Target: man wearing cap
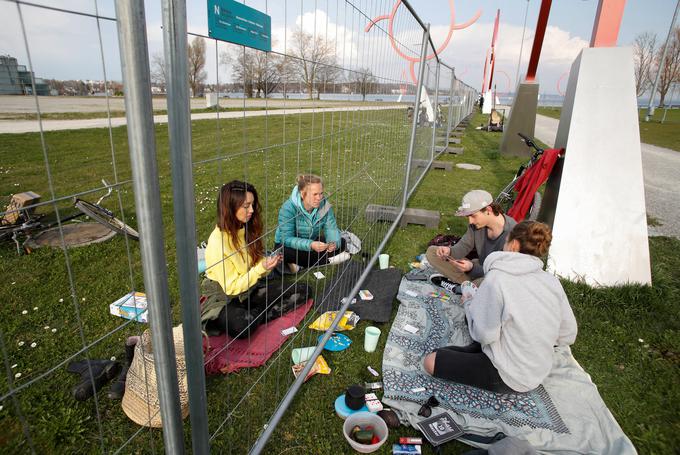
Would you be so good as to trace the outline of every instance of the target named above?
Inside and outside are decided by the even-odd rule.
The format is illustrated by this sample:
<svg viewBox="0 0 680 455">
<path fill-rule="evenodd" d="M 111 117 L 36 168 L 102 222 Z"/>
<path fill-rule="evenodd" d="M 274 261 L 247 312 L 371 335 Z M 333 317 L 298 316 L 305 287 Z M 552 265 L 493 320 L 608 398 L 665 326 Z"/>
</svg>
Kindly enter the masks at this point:
<svg viewBox="0 0 680 455">
<path fill-rule="evenodd" d="M 487 256 L 493 252 L 502 250 L 509 233 L 516 224 L 514 219 L 504 214 L 501 206 L 494 202 L 491 194 L 483 190 L 473 190 L 464 195 L 461 205 L 456 212 L 455 216 L 464 216 L 468 218 L 469 225 L 467 230 L 459 242 L 450 247 L 444 246 L 432 246 L 428 248 L 426 255 L 428 261 L 440 274 L 433 274 L 430 278 L 431 282 L 450 291 L 459 293 L 459 284 L 465 281 L 473 281 L 478 287 L 484 277 L 483 264 Z M 469 260 L 465 257 L 475 249 L 479 259 Z"/>
</svg>

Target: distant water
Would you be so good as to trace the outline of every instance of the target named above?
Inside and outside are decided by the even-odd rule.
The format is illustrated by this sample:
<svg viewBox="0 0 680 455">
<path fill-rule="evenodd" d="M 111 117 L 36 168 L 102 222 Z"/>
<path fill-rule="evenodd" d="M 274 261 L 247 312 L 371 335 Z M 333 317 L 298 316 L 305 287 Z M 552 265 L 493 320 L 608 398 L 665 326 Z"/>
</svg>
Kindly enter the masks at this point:
<svg viewBox="0 0 680 455">
<path fill-rule="evenodd" d="M 565 98 L 562 95 L 552 94 L 539 94 L 538 105 L 542 107 L 562 107 Z M 514 98 L 512 95 L 507 96 L 505 95 L 498 95 L 501 104 L 506 105 L 511 105 Z M 638 98 L 638 107 L 640 108 L 647 107 L 649 102 L 649 98 Z M 671 102 L 667 96 L 665 103 L 677 108 L 680 103 L 680 98 L 675 98 Z M 658 96 L 655 101 L 658 103 Z"/>
<path fill-rule="evenodd" d="M 539 94 L 538 105 L 542 107 L 562 107 L 564 100 L 564 96 L 557 94 Z M 321 93 L 320 100 L 337 101 L 362 101 L 362 94 Z M 366 101 L 371 101 L 398 102 L 400 94 L 366 94 Z M 498 96 L 501 105 L 511 105 L 514 98 L 513 94 L 503 94 Z M 308 93 L 300 93 L 288 92 L 285 96 L 289 99 L 308 99 Z M 240 99 L 244 98 L 244 94 L 241 92 L 220 93 L 221 97 L 235 98 Z M 401 96 L 401 101 L 406 103 L 415 101 L 415 96 L 411 94 Z M 638 106 L 642 108 L 648 106 L 649 98 L 638 98 Z M 268 98 L 275 99 L 283 99 L 283 93 L 272 93 Z M 676 107 L 680 104 L 680 98 L 675 98 L 671 104 Z M 439 101 L 446 102 L 449 97 L 444 97 Z M 434 100 L 432 94 L 430 99 Z"/>
<path fill-rule="evenodd" d="M 319 95 L 321 100 L 346 101 L 362 101 L 362 94 L 347 94 L 323 93 Z M 366 94 L 366 101 L 374 101 L 397 102 L 399 98 L 400 94 Z M 307 93 L 299 93 L 289 92 L 285 95 L 287 99 L 293 99 L 297 100 L 302 99 L 308 99 L 309 97 Z M 224 97 L 240 99 L 244 98 L 244 93 L 232 92 L 219 94 Z M 405 95 L 401 98 L 403 102 L 412 102 L 416 99 L 414 95 Z M 269 99 L 283 99 L 283 93 L 273 93 L 269 95 Z"/>
</svg>

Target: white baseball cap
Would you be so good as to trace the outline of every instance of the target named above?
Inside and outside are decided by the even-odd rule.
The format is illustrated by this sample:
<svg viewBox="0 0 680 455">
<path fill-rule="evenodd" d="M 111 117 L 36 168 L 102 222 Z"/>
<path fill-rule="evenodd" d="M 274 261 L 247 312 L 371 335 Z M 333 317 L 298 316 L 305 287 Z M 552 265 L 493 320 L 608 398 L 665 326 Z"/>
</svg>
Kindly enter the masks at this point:
<svg viewBox="0 0 680 455">
<path fill-rule="evenodd" d="M 478 211 L 490 205 L 493 201 L 491 194 L 483 190 L 472 190 L 464 195 L 461 206 L 458 209 L 455 214 L 457 216 L 469 216 Z"/>
</svg>

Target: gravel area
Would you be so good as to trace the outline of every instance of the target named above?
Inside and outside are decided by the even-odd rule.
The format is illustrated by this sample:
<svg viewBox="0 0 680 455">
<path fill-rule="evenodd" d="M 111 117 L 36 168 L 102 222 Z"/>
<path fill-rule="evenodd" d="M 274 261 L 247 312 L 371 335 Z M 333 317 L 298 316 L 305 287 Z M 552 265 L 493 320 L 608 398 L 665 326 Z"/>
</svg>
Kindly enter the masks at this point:
<svg viewBox="0 0 680 455">
<path fill-rule="evenodd" d="M 668 236 L 680 238 L 680 198 L 678 194 L 678 182 L 680 182 L 680 152 L 648 144 L 641 144 L 646 207 L 648 215 L 654 218 L 661 225 L 648 227 L 649 235 Z M 535 136 L 547 145 L 554 146 L 559 120 L 537 114 L 535 130 Z"/>
</svg>

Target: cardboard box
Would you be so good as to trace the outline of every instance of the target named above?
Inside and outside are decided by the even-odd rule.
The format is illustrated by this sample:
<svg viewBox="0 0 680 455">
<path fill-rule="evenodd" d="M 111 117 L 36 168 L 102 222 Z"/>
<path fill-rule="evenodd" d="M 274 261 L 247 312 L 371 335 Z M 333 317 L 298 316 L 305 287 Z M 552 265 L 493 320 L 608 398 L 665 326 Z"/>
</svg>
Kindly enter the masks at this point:
<svg viewBox="0 0 680 455">
<path fill-rule="evenodd" d="M 134 320 L 138 322 L 148 323 L 147 299 L 145 294 L 140 292 L 130 292 L 114 302 L 110 304 L 110 313 L 113 315 L 128 319 Z"/>
<path fill-rule="evenodd" d="M 38 194 L 31 191 L 19 193 L 13 195 L 11 200 L 5 211 L 6 212 L 3 218 L 3 224 L 15 224 L 19 219 L 22 208 L 25 213 L 25 219 L 30 217 L 36 208 L 30 207 L 38 203 L 39 203 L 41 196 Z"/>
</svg>

